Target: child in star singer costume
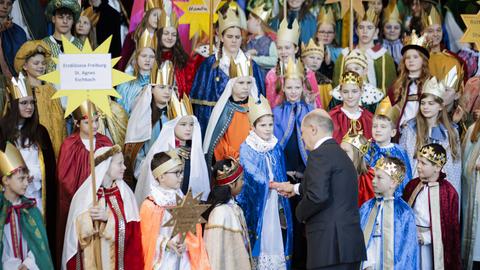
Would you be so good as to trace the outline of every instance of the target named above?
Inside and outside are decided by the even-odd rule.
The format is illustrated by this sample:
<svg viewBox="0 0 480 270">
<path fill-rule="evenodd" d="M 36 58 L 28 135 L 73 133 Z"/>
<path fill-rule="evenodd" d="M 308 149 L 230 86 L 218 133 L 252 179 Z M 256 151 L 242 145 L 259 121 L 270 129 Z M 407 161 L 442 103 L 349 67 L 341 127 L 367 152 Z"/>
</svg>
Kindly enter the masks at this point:
<svg viewBox="0 0 480 270">
<path fill-rule="evenodd" d="M 363 262 L 361 269 L 371 269 L 375 270 L 386 269 L 411 270 L 419 269 L 419 250 L 418 246 L 414 212 L 401 197 L 394 197 L 396 186 L 404 180 L 405 168 L 401 160 L 393 157 L 383 157 L 376 163 L 375 170 L 375 175 L 373 182 L 376 197 L 364 203 L 360 209 L 361 226 L 364 234 L 365 244 L 367 248 L 367 260 Z"/>
<path fill-rule="evenodd" d="M 293 239 L 292 214 L 288 198 L 280 197 L 275 189 L 269 189 L 270 182 L 286 182 L 285 161 L 283 151 L 276 138 L 273 134 L 273 115 L 267 100 L 262 95 L 258 104 L 250 96 L 248 117 L 253 129 L 240 148 L 240 163 L 244 169 L 244 186 L 237 199 L 244 212 L 250 234 L 250 242 L 252 246 L 252 255 L 254 262 L 254 269 L 290 269 Z"/>
<path fill-rule="evenodd" d="M 181 159 L 174 150 L 164 152 L 160 152 L 154 155 L 150 167 L 155 180 L 151 183 L 151 193 L 143 202 L 140 210 L 143 253 L 143 257 L 145 265 L 145 270 L 157 269 L 160 270 L 183 269 L 202 270 L 209 270 L 210 267 L 202 237 L 202 229 L 199 223 L 196 227 L 196 235 L 188 232 L 183 243 L 180 240 L 180 235 L 172 235 L 173 231 L 173 227 L 164 226 L 165 223 L 170 220 L 172 216 L 168 209 L 177 206 L 176 196 L 183 197 L 183 193 L 180 189 L 183 177 L 183 171 L 184 165 Z"/>
<path fill-rule="evenodd" d="M 238 269 L 247 270 L 251 270 L 251 256 L 248 231 L 243 211 L 234 199 L 240 192 L 243 186 L 243 169 L 239 163 L 233 159 L 225 159 L 217 162 L 213 169 L 213 176 L 215 179 L 215 185 L 209 198 L 212 209 L 209 215 L 208 222 L 205 227 L 205 243 L 212 269 L 213 270 L 234 270 Z"/>
<path fill-rule="evenodd" d="M 140 218 L 133 192 L 123 180 L 123 176 L 126 168 L 120 146 L 116 145 L 112 147 L 103 147 L 95 151 L 96 196 L 98 204 L 93 203 L 92 188 L 93 183 L 91 174 L 74 195 L 69 210 L 64 242 L 61 269 L 139 269 L 143 267 L 140 225 Z M 98 248 L 97 244 L 100 244 L 101 262 L 96 262 L 96 255 L 94 250 Z"/>
<path fill-rule="evenodd" d="M 387 156 L 399 158 L 404 163 L 406 170 L 405 177 L 402 183 L 398 185 L 395 196 L 401 196 L 405 186 L 412 177 L 412 172 L 408 155 L 405 149 L 398 144 L 392 143 L 392 139 L 396 136 L 397 131 L 396 126 L 399 116 L 399 111 L 395 108 L 391 106 L 390 99 L 386 96 L 378 106 L 373 118 L 372 131 L 373 142 L 371 142 L 368 151 L 364 157 L 370 167 L 374 167 L 379 159 Z"/>
<path fill-rule="evenodd" d="M 2 261 L 0 269 L 38 269 L 43 270 L 54 269 L 50 253 L 45 229 L 40 211 L 35 205 L 35 200 L 24 197 L 29 181 L 29 171 L 18 149 L 12 144 L 8 142 L 4 143 L 0 152 L 0 171 L 2 179 L 3 192 L 0 193 L 0 228 L 2 237 L 2 241 L 0 245 L 0 252 L 2 255 Z"/>
<path fill-rule="evenodd" d="M 447 160 L 447 155 L 445 150 L 440 144 L 429 144 L 422 147 L 417 154 L 418 163 L 417 168 L 419 177 L 411 180 L 405 188 L 403 197 L 414 210 L 416 218 L 418 241 L 420 245 L 420 261 L 422 270 L 433 269 L 461 269 L 460 248 L 460 242 L 459 205 L 459 197 L 453 186 L 445 179 L 446 175 L 441 171 Z"/>
</svg>

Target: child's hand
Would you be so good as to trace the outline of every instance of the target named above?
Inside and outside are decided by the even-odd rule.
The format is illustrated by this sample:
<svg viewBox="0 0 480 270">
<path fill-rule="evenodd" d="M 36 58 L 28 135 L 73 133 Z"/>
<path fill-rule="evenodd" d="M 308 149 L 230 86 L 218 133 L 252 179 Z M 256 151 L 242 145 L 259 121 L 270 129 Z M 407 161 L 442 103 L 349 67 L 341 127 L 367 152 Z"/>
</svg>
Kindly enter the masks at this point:
<svg viewBox="0 0 480 270">
<path fill-rule="evenodd" d="M 464 111 L 462 107 L 460 106 L 458 106 L 455 111 L 453 115 L 452 119 L 455 123 L 459 123 L 461 119 L 462 119 L 464 115 Z"/>
<path fill-rule="evenodd" d="M 89 209 L 90 215 L 92 219 L 93 220 L 97 220 L 105 222 L 107 221 L 108 217 L 107 211 L 103 208 L 99 206 L 96 206 Z"/>
<path fill-rule="evenodd" d="M 28 268 L 23 264 L 21 264 L 18 269 L 19 270 L 28 270 Z"/>
<path fill-rule="evenodd" d="M 170 249 L 174 251 L 177 255 L 177 256 L 181 256 L 184 250 L 184 244 L 179 243 L 178 240 L 174 239 L 172 239 L 168 241 L 167 246 Z"/>
<path fill-rule="evenodd" d="M 257 55 L 257 51 L 255 49 L 251 49 L 247 51 L 247 55 L 248 54 L 251 56 L 256 56 Z"/>
</svg>

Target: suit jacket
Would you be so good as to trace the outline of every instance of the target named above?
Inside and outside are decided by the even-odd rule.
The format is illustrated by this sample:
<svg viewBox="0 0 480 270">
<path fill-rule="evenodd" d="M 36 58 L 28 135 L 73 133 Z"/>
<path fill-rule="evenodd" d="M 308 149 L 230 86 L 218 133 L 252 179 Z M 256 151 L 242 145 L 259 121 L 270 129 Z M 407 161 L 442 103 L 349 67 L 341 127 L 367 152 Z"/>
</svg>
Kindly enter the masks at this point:
<svg viewBox="0 0 480 270">
<path fill-rule="evenodd" d="M 358 177 L 353 164 L 347 155 L 333 139 L 329 139 L 316 149 L 310 152 L 308 159 L 303 182 L 300 187 L 302 198 L 296 209 L 296 216 L 298 220 L 306 224 L 307 252 L 307 268 L 312 269 L 339 264 L 353 263 L 366 260 L 366 254 L 365 247 L 357 203 L 358 197 Z"/>
</svg>

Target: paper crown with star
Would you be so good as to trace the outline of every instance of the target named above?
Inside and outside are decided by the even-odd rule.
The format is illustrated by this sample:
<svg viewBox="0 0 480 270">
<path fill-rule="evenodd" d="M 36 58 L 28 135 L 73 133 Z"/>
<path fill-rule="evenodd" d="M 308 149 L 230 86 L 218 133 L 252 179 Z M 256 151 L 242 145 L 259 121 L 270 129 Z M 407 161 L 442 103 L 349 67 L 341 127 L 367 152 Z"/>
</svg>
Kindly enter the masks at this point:
<svg viewBox="0 0 480 270">
<path fill-rule="evenodd" d="M 156 51 L 157 47 L 157 40 L 156 33 L 155 33 L 152 35 L 151 36 L 147 28 L 142 33 L 140 37 L 137 42 L 136 47 L 137 45 L 137 51 L 138 51 L 144 48 L 150 48 L 154 51 Z"/>
<path fill-rule="evenodd" d="M 349 144 L 356 148 L 360 153 L 363 156 L 367 153 L 370 146 L 370 144 L 366 138 L 361 133 L 353 133 L 347 132 L 343 138 L 342 137 L 342 142 L 348 143 Z"/>
<path fill-rule="evenodd" d="M 163 152 L 166 154 L 171 158 L 167 161 L 158 166 L 152 171 L 152 175 L 156 178 L 160 177 L 170 170 L 178 166 L 184 165 L 183 161 L 182 160 L 179 156 L 175 149 L 172 149 L 168 151 Z"/>
<path fill-rule="evenodd" d="M 13 77 L 11 79 L 11 83 L 7 86 L 10 97 L 14 100 L 30 96 L 33 96 L 32 88 L 30 86 L 28 82 L 26 77 L 22 74 L 24 73 L 19 73 L 18 80 Z"/>
<path fill-rule="evenodd" d="M 87 100 L 80 104 L 72 113 L 73 118 L 78 121 L 85 120 L 83 119 L 88 119 L 88 103 L 89 101 Z M 91 114 L 95 116 L 96 114 L 97 116 L 98 112 L 96 106 L 93 104 L 92 103 L 91 110 Z"/>
<path fill-rule="evenodd" d="M 167 14 L 167 12 L 163 11 L 162 10 L 159 20 L 159 29 L 167 27 L 172 27 L 176 29 L 178 26 L 178 19 L 175 12 L 172 11 L 171 14 Z"/>
<path fill-rule="evenodd" d="M 387 117 L 388 119 L 394 123 L 397 123 L 399 119 L 400 115 L 400 113 L 397 108 L 391 106 L 390 98 L 387 96 L 379 103 L 375 111 L 375 115 Z"/>
<path fill-rule="evenodd" d="M 235 27 L 242 28 L 241 20 L 239 16 L 236 11 L 232 8 L 228 8 L 225 14 L 219 14 L 218 22 L 219 28 L 219 33 L 222 34 L 226 30 L 231 27 Z"/>
<path fill-rule="evenodd" d="M 403 39 L 403 45 L 404 45 L 401 50 L 402 55 L 404 55 L 406 51 L 410 49 L 414 49 L 420 52 L 426 56 L 428 59 L 429 57 L 429 53 L 430 43 L 427 39 L 425 35 L 424 35 L 420 37 L 417 35 L 415 30 L 412 30 L 412 32 L 410 36 L 406 35 Z"/>
<path fill-rule="evenodd" d="M 145 12 L 151 9 L 158 8 L 162 9 L 162 13 L 164 12 L 163 9 L 163 0 L 146 0 L 145 3 Z"/>
<path fill-rule="evenodd" d="M 447 161 L 446 151 L 442 145 L 434 143 L 430 144 L 428 144 L 423 146 L 417 153 L 417 157 L 421 157 L 425 158 L 431 162 L 442 167 L 444 166 Z"/>
<path fill-rule="evenodd" d="M 193 110 L 192 105 L 188 96 L 184 93 L 181 102 L 178 98 L 176 93 L 174 92 L 171 97 L 169 104 L 168 118 L 171 119 L 175 119 L 175 118 L 180 116 L 181 117 L 186 116 L 193 115 Z"/>
<path fill-rule="evenodd" d="M 299 39 L 300 35 L 300 27 L 298 22 L 295 18 L 292 24 L 290 29 L 288 26 L 288 22 L 286 18 L 284 18 L 280 24 L 277 34 L 277 40 L 282 41 L 290 42 L 298 46 Z"/>
<path fill-rule="evenodd" d="M 150 80 L 150 84 L 155 85 L 173 86 L 174 84 L 174 69 L 173 64 L 171 61 L 167 60 L 168 61 L 164 61 L 161 65 L 159 69 L 156 63 L 154 67 L 151 72 Z"/>
<path fill-rule="evenodd" d="M 12 143 L 8 142 L 6 142 L 5 146 L 5 150 L 1 151 L 0 149 L 0 171 L 3 177 L 4 176 L 9 176 L 15 173 L 18 169 L 23 168 L 27 168 L 27 167 L 23 158 L 20 152 Z"/>
<path fill-rule="evenodd" d="M 398 23 L 402 26 L 403 19 L 398 8 L 397 1 L 395 0 L 390 0 L 389 4 L 387 6 L 383 11 L 383 21 L 382 19 L 383 24 L 385 24 L 389 22 L 393 22 Z"/>
<path fill-rule="evenodd" d="M 271 15 L 272 10 L 266 10 L 265 7 L 265 3 L 261 3 L 263 4 L 257 6 L 250 11 L 250 14 L 254 15 L 256 17 L 264 22 L 264 23 L 268 23 L 268 21 Z"/>
<path fill-rule="evenodd" d="M 317 55 L 321 55 L 322 59 L 324 56 L 324 49 L 325 51 L 324 45 L 322 42 L 318 42 L 318 44 L 315 42 L 313 38 L 311 38 L 306 46 L 302 41 L 301 50 L 301 56 L 303 57 L 314 54 Z"/>
<path fill-rule="evenodd" d="M 429 14 L 424 13 L 424 14 L 422 17 L 422 22 L 424 29 L 425 29 L 433 25 L 437 24 L 441 26 L 442 26 L 443 21 L 442 17 L 437 9 L 434 5 L 432 5 Z"/>
<path fill-rule="evenodd" d="M 355 84 L 362 88 L 363 84 L 363 78 L 357 73 L 353 71 L 347 71 L 343 73 L 340 79 L 340 84 Z"/>
<path fill-rule="evenodd" d="M 433 76 L 425 82 L 422 89 L 422 95 L 424 94 L 428 94 L 433 95 L 442 99 L 443 99 L 444 95 L 446 91 L 445 86 L 443 82 L 436 80 L 438 79 L 434 76 Z"/>
<path fill-rule="evenodd" d="M 218 186 L 222 186 L 227 185 L 233 183 L 240 178 L 243 174 L 243 168 L 237 160 L 233 158 L 229 157 L 228 156 L 226 160 L 230 161 L 230 166 L 229 166 L 225 164 L 222 169 L 217 172 L 216 179 L 215 178 L 217 187 Z"/>
<path fill-rule="evenodd" d="M 230 79 L 240 77 L 249 76 L 253 76 L 253 66 L 250 58 L 245 61 L 243 61 L 236 63 L 235 61 L 231 56 L 230 58 L 229 73 L 229 77 Z"/>
<path fill-rule="evenodd" d="M 344 65 L 345 67 L 350 64 L 357 64 L 363 68 L 364 69 L 366 69 L 368 66 L 368 61 L 366 55 L 359 49 L 352 49 L 345 58 Z"/>
<path fill-rule="evenodd" d="M 249 96 L 248 101 L 248 116 L 250 124 L 253 126 L 256 120 L 265 115 L 273 115 L 271 108 L 267 99 L 262 95 L 260 95 L 260 97 L 257 102 L 256 99 L 251 96 Z"/>
<path fill-rule="evenodd" d="M 317 28 L 322 24 L 327 24 L 336 25 L 335 15 L 334 14 L 332 8 L 328 8 L 322 7 L 317 18 Z"/>
<path fill-rule="evenodd" d="M 289 58 L 285 68 L 284 77 L 286 79 L 302 79 L 303 81 L 305 74 L 305 69 L 303 64 L 301 60 L 294 61 L 296 60 Z"/>
<path fill-rule="evenodd" d="M 376 26 L 378 26 L 379 20 L 380 20 L 379 16 L 373 7 L 371 7 L 364 13 L 363 17 L 359 16 L 357 16 L 357 23 L 359 24 L 364 21 L 366 21 L 370 22 Z"/>
<path fill-rule="evenodd" d="M 377 162 L 375 165 L 375 169 L 384 171 L 387 175 L 389 175 L 396 184 L 399 184 L 403 182 L 405 175 L 405 167 L 398 164 L 397 164 L 391 160 L 395 158 L 385 157 L 381 157 Z M 397 158 L 398 163 L 402 163 L 402 161 L 401 160 Z"/>
</svg>

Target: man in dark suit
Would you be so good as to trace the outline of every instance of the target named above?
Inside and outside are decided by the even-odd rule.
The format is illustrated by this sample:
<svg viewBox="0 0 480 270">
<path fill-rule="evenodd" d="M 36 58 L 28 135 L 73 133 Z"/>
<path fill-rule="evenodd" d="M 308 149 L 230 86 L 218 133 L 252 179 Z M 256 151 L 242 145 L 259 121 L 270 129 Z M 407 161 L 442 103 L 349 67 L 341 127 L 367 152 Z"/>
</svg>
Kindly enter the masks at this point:
<svg viewBox="0 0 480 270">
<path fill-rule="evenodd" d="M 360 221 L 357 203 L 358 199 L 358 178 L 353 164 L 347 155 L 332 138 L 333 126 L 332 120 L 326 111 L 320 109 L 311 112 L 305 116 L 301 126 L 302 136 L 306 149 L 310 151 L 302 184 L 276 183 L 272 186 L 285 196 L 301 195 L 302 199 L 296 209 L 296 216 L 298 220 L 306 224 L 307 252 L 307 269 L 341 269 L 355 270 L 359 269 L 361 261 L 366 260 L 366 253 L 363 235 L 360 225 Z"/>
</svg>

